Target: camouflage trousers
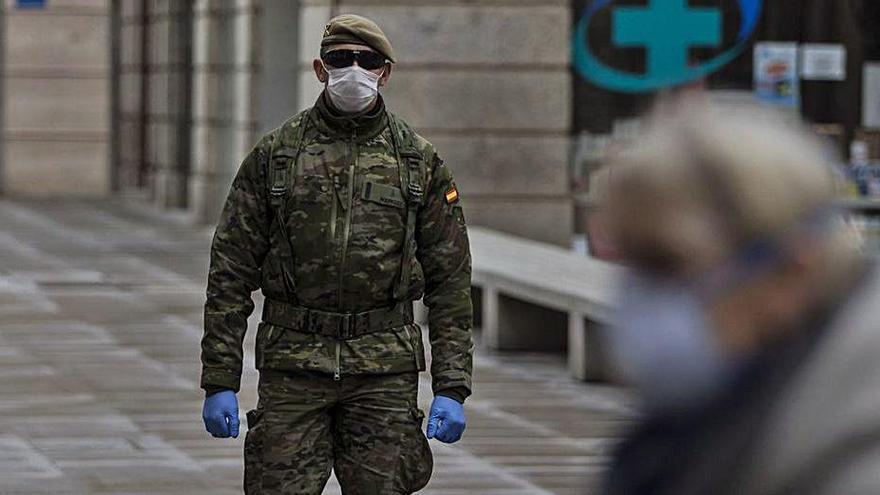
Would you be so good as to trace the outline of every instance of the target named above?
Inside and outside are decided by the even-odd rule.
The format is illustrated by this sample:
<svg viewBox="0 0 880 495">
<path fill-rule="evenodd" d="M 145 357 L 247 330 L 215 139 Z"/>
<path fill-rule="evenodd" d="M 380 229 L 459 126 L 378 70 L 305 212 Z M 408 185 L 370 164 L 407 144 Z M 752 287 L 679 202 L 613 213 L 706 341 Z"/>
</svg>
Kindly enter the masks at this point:
<svg viewBox="0 0 880 495">
<path fill-rule="evenodd" d="M 433 457 L 422 429 L 424 415 L 417 405 L 418 373 L 347 376 L 338 381 L 321 373 L 266 371 L 260 373 L 258 407 L 247 413 L 248 429 L 245 441 L 245 467 L 244 486 L 246 495 L 321 495 L 333 469 L 345 495 L 395 495 L 410 494 L 424 487 L 432 475 Z"/>
</svg>

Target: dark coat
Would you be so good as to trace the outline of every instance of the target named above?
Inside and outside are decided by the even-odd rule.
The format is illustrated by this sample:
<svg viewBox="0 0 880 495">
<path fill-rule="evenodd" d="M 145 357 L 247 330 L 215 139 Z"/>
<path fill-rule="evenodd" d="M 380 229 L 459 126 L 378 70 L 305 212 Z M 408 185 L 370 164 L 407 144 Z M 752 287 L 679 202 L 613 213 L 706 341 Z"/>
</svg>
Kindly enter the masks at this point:
<svg viewBox="0 0 880 495">
<path fill-rule="evenodd" d="M 769 349 L 756 359 L 740 377 L 733 388 L 709 406 L 686 417 L 646 419 L 619 448 L 602 493 L 609 495 L 633 495 L 660 494 L 679 495 L 880 494 L 880 272 L 874 267 L 843 303 L 823 312 L 812 322 L 811 329 Z"/>
</svg>

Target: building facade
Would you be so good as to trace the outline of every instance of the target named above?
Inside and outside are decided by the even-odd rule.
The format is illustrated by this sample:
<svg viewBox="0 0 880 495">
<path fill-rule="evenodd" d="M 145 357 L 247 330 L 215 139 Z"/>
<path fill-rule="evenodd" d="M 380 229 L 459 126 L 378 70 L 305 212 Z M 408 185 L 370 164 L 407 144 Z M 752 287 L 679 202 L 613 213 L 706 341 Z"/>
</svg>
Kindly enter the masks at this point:
<svg viewBox="0 0 880 495">
<path fill-rule="evenodd" d="M 19 6 L 15 0 L 3 0 L 0 13 L 0 119 L 2 134 L 0 141 L 0 190 L 3 194 L 38 196 L 54 195 L 99 196 L 108 194 L 111 188 L 112 170 L 110 161 L 111 131 L 111 74 L 109 33 L 111 17 L 110 2 L 98 0 L 55 0 L 45 6 Z"/>
<path fill-rule="evenodd" d="M 198 222 L 213 223 L 240 161 L 260 135 L 312 103 L 321 89 L 311 70 L 325 22 L 336 13 L 356 12 L 374 18 L 386 30 L 400 57 L 386 95 L 389 105 L 434 143 L 456 172 L 471 223 L 566 246 L 575 224 L 572 190 L 584 185 L 581 161 L 595 159 L 597 147 L 617 134 L 638 135 L 628 121 L 649 109 L 655 96 L 612 92 L 594 86 L 571 71 L 572 29 L 592 0 L 125 0 L 0 0 L 0 123 L 0 195 L 99 195 L 136 193 L 161 208 L 189 211 Z M 844 43 L 848 51 L 847 80 L 839 83 L 811 82 L 803 84 L 802 115 L 815 122 L 841 124 L 848 139 L 858 130 L 862 59 L 879 59 L 880 47 L 871 28 L 879 11 L 868 0 L 781 0 L 767 3 L 753 39 Z M 620 69 L 638 72 L 645 67 L 645 49 L 612 46 L 612 7 L 597 14 L 589 38 L 602 60 Z M 749 50 L 704 83 L 710 89 L 750 91 L 752 54 Z M 725 40 L 735 36 L 740 23 L 736 0 L 689 0 L 690 7 L 720 7 Z M 647 0 L 619 0 L 612 6 L 648 6 Z M 696 50 L 692 57 L 711 56 L 711 52 Z"/>
<path fill-rule="evenodd" d="M 208 0 L 191 2 L 126 0 L 121 2 L 114 30 L 121 48 L 115 66 L 119 74 L 118 153 L 119 189 L 147 189 L 153 201 L 165 207 L 188 208 L 203 222 L 214 221 L 239 162 L 261 133 L 271 130 L 297 111 L 312 104 L 322 89 L 311 69 L 327 19 L 339 13 L 355 12 L 376 19 L 394 43 L 399 59 L 389 88 L 383 91 L 390 107 L 432 141 L 456 172 L 471 223 L 565 245 L 572 229 L 572 209 L 568 186 L 572 86 L 568 50 L 570 6 L 562 0 L 495 0 L 487 2 L 439 1 Z"/>
</svg>

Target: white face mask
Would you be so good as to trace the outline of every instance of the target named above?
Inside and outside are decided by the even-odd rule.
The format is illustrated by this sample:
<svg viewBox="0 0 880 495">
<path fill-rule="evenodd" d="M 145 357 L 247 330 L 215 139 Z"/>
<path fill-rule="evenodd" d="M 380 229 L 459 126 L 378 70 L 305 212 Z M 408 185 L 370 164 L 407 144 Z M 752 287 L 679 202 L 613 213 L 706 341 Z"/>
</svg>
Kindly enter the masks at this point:
<svg viewBox="0 0 880 495">
<path fill-rule="evenodd" d="M 376 100 L 378 93 L 378 84 L 381 76 L 355 65 L 342 68 L 332 68 L 324 67 L 328 74 L 327 93 L 333 105 L 339 110 L 345 113 L 358 113 L 367 109 Z"/>
<path fill-rule="evenodd" d="M 703 303 L 692 288 L 652 279 L 631 274 L 625 283 L 620 306 L 614 324 L 605 332 L 615 364 L 636 389 L 648 410 L 657 413 L 672 413 L 685 411 L 699 406 L 717 396 L 731 380 L 737 367 L 734 360 L 724 355 L 715 336 Z"/>
</svg>

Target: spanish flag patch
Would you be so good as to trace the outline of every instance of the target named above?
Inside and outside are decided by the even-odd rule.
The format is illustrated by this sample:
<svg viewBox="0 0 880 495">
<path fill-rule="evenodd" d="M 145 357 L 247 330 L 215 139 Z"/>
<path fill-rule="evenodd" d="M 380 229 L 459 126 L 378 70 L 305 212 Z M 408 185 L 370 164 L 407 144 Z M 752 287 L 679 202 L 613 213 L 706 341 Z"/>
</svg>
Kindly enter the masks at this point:
<svg viewBox="0 0 880 495">
<path fill-rule="evenodd" d="M 453 185 L 446 191 L 445 196 L 447 204 L 451 204 L 456 202 L 459 198 L 459 194 L 456 187 Z"/>
</svg>

